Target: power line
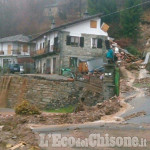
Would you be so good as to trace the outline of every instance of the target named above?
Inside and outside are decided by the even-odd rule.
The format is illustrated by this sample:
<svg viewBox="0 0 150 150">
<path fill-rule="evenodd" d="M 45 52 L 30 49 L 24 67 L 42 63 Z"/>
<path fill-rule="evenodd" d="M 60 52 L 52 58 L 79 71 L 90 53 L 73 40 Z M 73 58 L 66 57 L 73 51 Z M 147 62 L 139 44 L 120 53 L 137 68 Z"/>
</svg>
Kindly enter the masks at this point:
<svg viewBox="0 0 150 150">
<path fill-rule="evenodd" d="M 150 0 L 145 2 L 129 7 L 118 11 L 112 13 L 101 16 L 101 18 L 109 16 L 114 14 L 119 13 L 123 11 L 129 10 L 133 8 L 135 8 L 139 6 L 146 5 L 144 4 L 150 3 Z M 45 32 L 40 32 L 42 33 L 38 33 L 29 35 L 29 36 L 38 35 L 43 33 Z M 45 33 L 47 31 L 46 29 Z"/>
<path fill-rule="evenodd" d="M 129 7 L 118 11 L 112 13 L 101 16 L 102 17 L 100 18 L 105 17 L 118 13 L 119 13 L 123 11 L 130 10 L 128 9 L 137 8 L 135 7 L 141 6 L 145 4 L 150 3 L 150 0 L 145 2 Z"/>
</svg>

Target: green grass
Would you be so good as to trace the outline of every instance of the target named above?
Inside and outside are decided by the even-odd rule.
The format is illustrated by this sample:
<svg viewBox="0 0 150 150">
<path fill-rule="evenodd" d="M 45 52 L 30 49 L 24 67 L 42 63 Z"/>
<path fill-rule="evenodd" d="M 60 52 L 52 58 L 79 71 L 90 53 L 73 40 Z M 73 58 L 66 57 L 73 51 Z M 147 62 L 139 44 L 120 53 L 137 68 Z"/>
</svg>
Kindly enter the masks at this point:
<svg viewBox="0 0 150 150">
<path fill-rule="evenodd" d="M 150 87 L 150 83 L 145 84 L 143 83 L 136 83 L 132 86 L 139 88 L 143 88 L 148 87 L 146 88 Z"/>
<path fill-rule="evenodd" d="M 75 106 L 69 106 L 67 107 L 53 110 L 46 110 L 46 112 L 55 113 L 70 113 L 74 112 Z"/>
</svg>

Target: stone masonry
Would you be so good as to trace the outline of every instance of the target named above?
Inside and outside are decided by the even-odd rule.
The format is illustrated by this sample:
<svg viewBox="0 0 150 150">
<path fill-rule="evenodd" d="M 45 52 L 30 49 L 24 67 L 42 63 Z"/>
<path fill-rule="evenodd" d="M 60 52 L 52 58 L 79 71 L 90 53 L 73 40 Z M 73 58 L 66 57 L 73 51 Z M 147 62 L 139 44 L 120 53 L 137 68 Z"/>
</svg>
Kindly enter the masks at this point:
<svg viewBox="0 0 150 150">
<path fill-rule="evenodd" d="M 66 44 L 66 38 L 68 34 L 69 36 L 69 32 L 62 32 L 58 34 L 59 38 L 59 43 L 60 41 L 59 45 L 61 50 L 60 55 L 61 62 L 60 65 L 61 63 L 61 68 L 67 67 L 66 68 L 70 67 L 69 64 L 70 64 L 69 60 L 70 62 L 70 57 L 77 57 L 79 59 L 88 59 L 102 57 L 104 58 L 106 53 L 106 50 L 105 41 L 107 37 L 103 36 L 96 35 L 82 34 L 82 37 L 84 37 L 84 46 L 83 48 L 79 46 L 78 47 L 67 45 Z M 91 48 L 91 39 L 93 38 L 101 38 L 103 41 L 103 47 L 102 49 L 98 48 Z"/>
<path fill-rule="evenodd" d="M 66 81 L 53 81 L 36 79 L 27 77 L 13 76 L 7 76 L 3 77 L 0 77 L 0 91 L 7 91 L 4 93 L 7 93 L 6 100 L 7 107 L 12 108 L 14 108 L 16 104 L 21 102 L 23 100 L 27 100 L 41 109 L 54 109 L 66 107 L 70 105 L 74 105 L 78 103 L 81 97 L 85 97 L 85 102 L 86 104 L 91 106 L 103 101 L 102 86 L 102 82 L 101 84 L 100 82 L 98 87 L 88 83 L 85 83 L 77 81 L 72 82 Z M 2 93 L 0 93 L 0 96 L 2 96 Z"/>
</svg>

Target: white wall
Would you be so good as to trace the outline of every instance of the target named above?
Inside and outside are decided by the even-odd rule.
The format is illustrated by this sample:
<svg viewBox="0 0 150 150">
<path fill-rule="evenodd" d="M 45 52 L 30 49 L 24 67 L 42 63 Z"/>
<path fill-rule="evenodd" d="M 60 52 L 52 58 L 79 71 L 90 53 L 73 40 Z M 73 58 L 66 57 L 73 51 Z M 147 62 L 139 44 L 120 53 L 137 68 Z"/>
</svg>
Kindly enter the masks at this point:
<svg viewBox="0 0 150 150">
<path fill-rule="evenodd" d="M 88 21 L 81 22 L 77 24 L 71 25 L 73 26 L 68 27 L 65 29 L 62 30 L 65 31 L 70 32 L 70 36 L 81 36 L 81 34 L 90 34 L 97 35 L 108 36 L 108 33 L 107 33 L 102 30 L 101 30 L 100 26 L 101 28 L 101 19 L 99 18 L 94 18 L 96 19 L 86 20 Z M 92 20 L 97 21 L 97 28 L 91 28 L 90 25 L 90 21 Z"/>
<path fill-rule="evenodd" d="M 47 41 L 50 40 L 50 51 L 52 51 L 51 46 L 54 45 L 54 38 L 58 36 L 58 32 L 54 32 L 52 33 L 48 33 L 50 34 L 46 35 L 47 39 Z M 40 50 L 40 43 L 42 43 L 42 48 L 43 46 L 44 41 L 45 43 L 44 34 L 43 37 L 39 38 L 36 42 L 36 50 Z"/>
<path fill-rule="evenodd" d="M 70 32 L 70 35 L 73 36 L 79 36 L 79 37 L 83 34 L 90 34 L 97 35 L 108 36 L 108 33 L 103 31 L 100 27 L 101 27 L 101 20 L 98 16 L 98 18 L 96 18 L 82 22 L 75 24 L 74 24 L 69 27 L 64 28 L 66 29 L 62 29 L 62 31 Z M 47 36 L 47 40 L 50 40 L 50 48 L 53 44 L 54 46 L 54 38 L 57 37 L 58 33 L 59 32 L 52 32 L 54 33 L 50 33 L 46 35 L 45 36 Z M 40 50 L 40 43 L 42 43 L 42 47 L 45 40 L 44 37 L 44 34 L 43 37 L 40 38 L 36 40 L 36 50 Z M 91 28 L 90 25 L 90 21 L 92 20 L 97 21 L 97 28 Z"/>
<path fill-rule="evenodd" d="M 23 45 L 25 44 L 20 44 L 20 46 L 18 46 L 18 43 L 11 43 L 7 42 L 9 43 L 0 43 L 0 50 L 4 51 L 4 55 L 7 55 L 5 56 L 10 55 L 9 53 L 8 55 L 8 45 L 11 45 L 12 46 L 12 50 L 18 50 L 18 47 L 21 53 L 21 55 L 30 55 L 30 47 L 28 44 L 28 52 L 23 52 Z M 13 54 L 11 54 L 11 55 L 12 55 Z"/>
<path fill-rule="evenodd" d="M 13 49 L 13 44 L 11 43 L 0 43 L 0 50 L 4 51 L 4 55 L 8 55 L 8 45 L 11 45 Z"/>
</svg>

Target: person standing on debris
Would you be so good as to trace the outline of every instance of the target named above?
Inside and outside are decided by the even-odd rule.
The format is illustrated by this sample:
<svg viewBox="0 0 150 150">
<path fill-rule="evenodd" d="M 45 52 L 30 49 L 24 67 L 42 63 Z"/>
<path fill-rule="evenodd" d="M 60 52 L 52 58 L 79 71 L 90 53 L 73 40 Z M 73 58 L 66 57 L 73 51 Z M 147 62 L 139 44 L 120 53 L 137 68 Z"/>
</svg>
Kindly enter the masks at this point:
<svg viewBox="0 0 150 150">
<path fill-rule="evenodd" d="M 108 58 L 108 63 L 110 64 L 114 63 L 114 50 L 113 52 L 112 48 L 110 48 L 107 53 L 106 56 L 107 60 Z"/>
</svg>

